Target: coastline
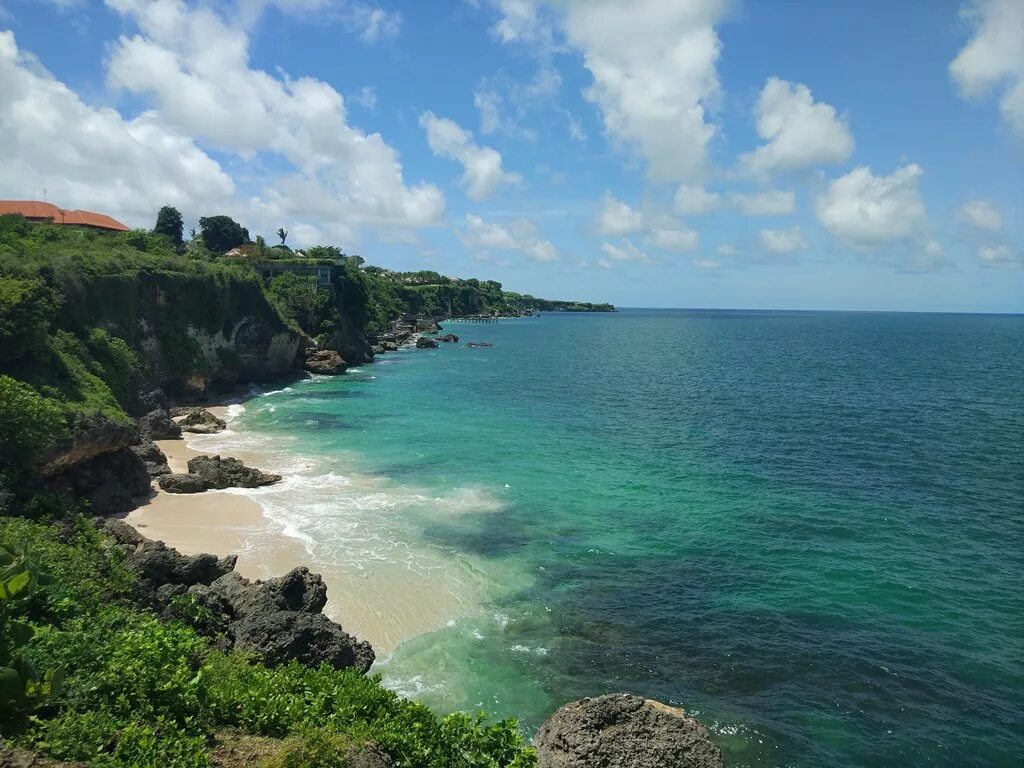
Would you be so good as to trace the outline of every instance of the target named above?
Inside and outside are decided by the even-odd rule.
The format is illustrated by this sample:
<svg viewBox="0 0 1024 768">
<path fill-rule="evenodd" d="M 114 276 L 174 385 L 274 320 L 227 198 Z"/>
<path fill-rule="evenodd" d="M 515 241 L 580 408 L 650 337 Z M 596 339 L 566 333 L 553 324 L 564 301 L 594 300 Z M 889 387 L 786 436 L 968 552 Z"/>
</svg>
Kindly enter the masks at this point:
<svg viewBox="0 0 1024 768">
<path fill-rule="evenodd" d="M 465 613 L 475 602 L 472 592 L 441 578 L 394 563 L 346 563 L 342 557 L 320 552 L 316 543 L 268 515 L 258 496 L 241 489 L 176 495 L 160 490 L 154 481 L 152 494 L 137 500 L 137 506 L 123 519 L 148 538 L 162 541 L 184 554 L 210 553 L 219 556 L 238 555 L 236 570 L 246 578 L 263 580 L 284 575 L 292 569 L 303 565 L 322 575 L 328 588 L 328 601 L 324 613 L 351 634 L 372 644 L 381 664 L 402 641 L 442 628 Z M 181 439 L 157 441 L 172 472 L 185 472 L 187 461 L 195 456 L 212 454 L 194 445 L 199 435 L 185 433 Z M 287 481 L 302 482 L 303 476 L 289 475 L 287 468 L 275 467 L 273 458 L 249 447 L 238 445 L 238 450 L 221 448 L 218 453 L 239 457 L 248 465 L 285 474 L 283 483 L 260 490 L 288 493 Z M 203 407 L 228 422 L 229 431 L 252 398 Z"/>
</svg>

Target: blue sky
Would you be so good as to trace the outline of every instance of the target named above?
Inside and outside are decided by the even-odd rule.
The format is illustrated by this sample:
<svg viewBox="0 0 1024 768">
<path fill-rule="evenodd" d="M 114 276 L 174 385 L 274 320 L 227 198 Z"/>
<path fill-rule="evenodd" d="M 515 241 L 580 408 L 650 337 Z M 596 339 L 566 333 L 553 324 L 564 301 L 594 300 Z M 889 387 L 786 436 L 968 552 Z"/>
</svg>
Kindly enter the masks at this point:
<svg viewBox="0 0 1024 768">
<path fill-rule="evenodd" d="M 383 266 L 498 279 L 511 289 L 552 297 L 613 301 L 618 305 L 1024 312 L 1024 0 L 883 2 L 710 0 L 451 0 L 427 3 L 392 0 L 0 0 L 0 197 L 42 196 L 66 207 L 90 207 L 148 227 L 164 202 L 180 207 L 190 227 L 200 216 L 226 212 L 268 239 L 283 225 L 293 246 L 332 242 Z"/>
</svg>

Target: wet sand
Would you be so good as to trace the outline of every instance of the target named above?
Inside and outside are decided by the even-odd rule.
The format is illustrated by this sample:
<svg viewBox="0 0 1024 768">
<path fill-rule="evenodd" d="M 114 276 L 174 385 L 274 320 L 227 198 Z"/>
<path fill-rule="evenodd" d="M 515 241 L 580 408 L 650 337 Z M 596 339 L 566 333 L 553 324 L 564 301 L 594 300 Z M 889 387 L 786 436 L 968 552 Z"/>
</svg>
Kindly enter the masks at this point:
<svg viewBox="0 0 1024 768">
<path fill-rule="evenodd" d="M 302 564 L 322 575 L 328 587 L 328 603 L 324 612 L 351 634 L 371 642 L 381 662 L 402 640 L 443 627 L 449 620 L 464 615 L 475 603 L 471 589 L 445 578 L 442 570 L 435 577 L 410 569 L 399 563 L 385 562 L 368 567 L 346 568 L 343 564 L 318 559 L 301 540 L 284 534 L 283 527 L 265 515 L 261 505 L 247 494 L 211 490 L 200 494 L 168 494 L 154 485 L 154 493 L 125 517 L 145 537 L 161 541 L 185 554 L 207 552 L 220 556 L 238 554 L 237 571 L 248 578 L 263 579 L 279 576 Z M 202 453 L 189 447 L 187 434 L 185 439 L 158 441 L 172 472 L 187 472 L 187 460 Z M 243 451 L 231 452 L 251 466 L 262 467 L 258 455 Z M 208 406 L 208 410 L 221 418 L 231 417 L 226 406 Z"/>
</svg>

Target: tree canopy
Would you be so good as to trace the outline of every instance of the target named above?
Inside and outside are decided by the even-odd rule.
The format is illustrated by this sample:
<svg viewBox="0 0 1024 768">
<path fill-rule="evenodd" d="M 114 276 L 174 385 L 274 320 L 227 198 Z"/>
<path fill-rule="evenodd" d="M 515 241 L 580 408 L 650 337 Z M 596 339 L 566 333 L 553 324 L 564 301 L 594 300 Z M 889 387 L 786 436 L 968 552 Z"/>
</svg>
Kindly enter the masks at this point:
<svg viewBox="0 0 1024 768">
<path fill-rule="evenodd" d="M 222 254 L 248 241 L 248 231 L 227 215 L 217 215 L 209 217 L 202 217 L 199 221 L 201 237 L 205 246 L 212 252 Z"/>
<path fill-rule="evenodd" d="M 184 245 L 183 236 L 183 222 L 181 214 L 176 208 L 169 206 L 163 206 L 159 211 L 153 233 L 165 235 L 176 248 L 180 248 Z"/>
</svg>

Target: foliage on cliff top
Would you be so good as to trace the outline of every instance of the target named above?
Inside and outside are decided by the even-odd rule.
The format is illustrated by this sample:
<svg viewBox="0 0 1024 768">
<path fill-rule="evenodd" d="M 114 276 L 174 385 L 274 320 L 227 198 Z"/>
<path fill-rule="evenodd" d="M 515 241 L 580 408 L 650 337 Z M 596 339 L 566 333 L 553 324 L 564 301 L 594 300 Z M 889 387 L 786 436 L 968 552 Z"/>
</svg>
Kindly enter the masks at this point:
<svg viewBox="0 0 1024 768">
<path fill-rule="evenodd" d="M 84 520 L 64 531 L 23 520 L 0 520 L 0 543 L 31 555 L 54 578 L 16 618 L 30 622 L 36 631 L 26 651 L 38 667 L 66 672 L 65 688 L 55 704 L 17 722 L 7 719 L 1 735 L 29 748 L 60 758 L 106 767 L 203 768 L 210 765 L 209 744 L 212 734 L 228 726 L 255 735 L 290 738 L 274 766 L 346 765 L 321 761 L 326 746 L 375 742 L 405 768 L 527 768 L 534 765 L 533 751 L 525 749 L 513 721 L 490 724 L 466 714 L 441 716 L 384 688 L 376 676 L 364 677 L 351 670 L 311 669 L 296 663 L 269 669 L 240 654 L 219 652 L 189 627 L 175 622 L 167 624 L 128 603 L 135 577 L 125 568 L 122 554 Z"/>
</svg>

